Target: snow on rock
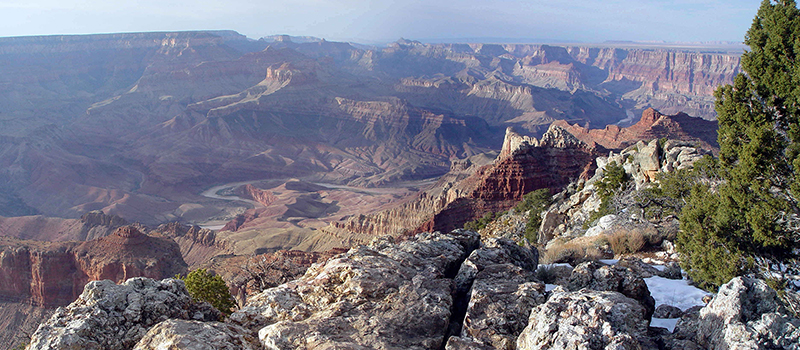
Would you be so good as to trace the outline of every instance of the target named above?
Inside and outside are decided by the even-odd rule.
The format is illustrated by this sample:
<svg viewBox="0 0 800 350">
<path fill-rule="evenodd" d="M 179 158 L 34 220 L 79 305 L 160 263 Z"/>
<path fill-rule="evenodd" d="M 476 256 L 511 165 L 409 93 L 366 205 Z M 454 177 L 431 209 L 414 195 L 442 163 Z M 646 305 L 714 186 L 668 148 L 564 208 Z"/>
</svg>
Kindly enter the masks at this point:
<svg viewBox="0 0 800 350">
<path fill-rule="evenodd" d="M 668 347 L 674 349 L 705 349 L 718 350 L 741 349 L 779 349 L 800 350 L 800 320 L 792 315 L 783 305 L 775 291 L 762 280 L 738 277 L 720 287 L 719 292 L 706 307 L 700 309 L 698 313 L 689 312 L 680 319 L 676 326 L 674 337 Z"/>
<path fill-rule="evenodd" d="M 609 214 L 604 216 L 599 219 L 596 225 L 590 228 L 586 231 L 585 236 L 595 236 L 606 233 L 608 230 L 612 229 L 615 224 L 619 221 L 617 216 L 613 214 Z"/>
<path fill-rule="evenodd" d="M 678 318 L 669 319 L 661 318 L 655 318 L 655 317 L 651 319 L 650 327 L 658 327 L 667 329 L 670 333 L 674 331 L 676 325 L 679 320 Z"/>
<path fill-rule="evenodd" d="M 687 280 L 676 280 L 655 276 L 644 279 L 650 292 L 650 295 L 656 300 L 656 307 L 663 305 L 669 305 L 677 307 L 684 311 L 696 305 L 705 305 L 702 300 L 704 296 L 710 294 L 703 290 L 690 285 Z"/>
</svg>

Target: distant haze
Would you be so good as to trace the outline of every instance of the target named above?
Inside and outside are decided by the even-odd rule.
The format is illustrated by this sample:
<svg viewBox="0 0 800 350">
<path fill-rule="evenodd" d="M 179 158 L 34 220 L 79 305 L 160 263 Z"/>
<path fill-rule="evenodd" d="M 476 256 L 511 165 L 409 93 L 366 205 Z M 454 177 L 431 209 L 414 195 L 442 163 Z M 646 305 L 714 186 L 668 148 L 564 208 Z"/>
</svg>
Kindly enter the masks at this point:
<svg viewBox="0 0 800 350">
<path fill-rule="evenodd" d="M 577 0 L 573 1 L 531 0 L 414 0 L 392 1 L 356 0 L 225 0 L 152 0 L 130 1 L 86 0 L 0 0 L 0 36 L 7 36 L 219 29 L 232 29 L 253 38 L 274 34 L 284 34 L 371 43 L 385 43 L 402 37 L 430 41 L 479 41 L 483 38 L 501 38 L 505 41 L 556 41 L 597 42 L 621 40 L 684 42 L 741 41 L 759 6 L 759 0 Z"/>
</svg>

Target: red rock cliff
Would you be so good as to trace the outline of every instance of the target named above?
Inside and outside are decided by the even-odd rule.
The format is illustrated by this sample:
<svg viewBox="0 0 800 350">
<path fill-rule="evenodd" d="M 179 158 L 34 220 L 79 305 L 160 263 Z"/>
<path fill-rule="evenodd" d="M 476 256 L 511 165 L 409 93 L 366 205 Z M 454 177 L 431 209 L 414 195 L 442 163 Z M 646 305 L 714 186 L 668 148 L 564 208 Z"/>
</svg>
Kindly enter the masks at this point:
<svg viewBox="0 0 800 350">
<path fill-rule="evenodd" d="M 120 228 L 112 235 L 88 242 L 49 242 L 23 241 L 8 237 L 0 237 L 0 299 L 19 301 L 27 300 L 38 306 L 52 307 L 65 305 L 73 301 L 83 290 L 84 285 L 89 281 L 107 279 L 117 282 L 139 276 L 161 279 L 187 272 L 186 264 L 181 257 L 178 245 L 170 239 L 147 236 L 132 226 L 125 226 Z"/>
<path fill-rule="evenodd" d="M 622 149 L 641 140 L 650 140 L 664 137 L 677 140 L 697 142 L 705 149 L 718 149 L 717 138 L 717 122 L 692 117 L 684 113 L 680 113 L 671 116 L 662 114 L 657 110 L 650 108 L 643 112 L 639 122 L 627 128 L 621 128 L 615 125 L 610 125 L 602 129 L 591 129 L 575 124 L 571 124 L 562 120 L 555 121 L 553 124 L 565 130 L 587 144 L 596 143 L 608 149 Z"/>
<path fill-rule="evenodd" d="M 342 235 L 340 231 L 371 235 L 399 235 L 404 233 L 436 230 L 447 231 L 461 226 L 466 222 L 482 215 L 487 212 L 505 210 L 516 204 L 527 192 L 542 188 L 548 188 L 555 192 L 567 185 L 571 180 L 592 175 L 595 167 L 594 159 L 599 155 L 605 154 L 606 150 L 596 144 L 588 145 L 557 126 L 552 126 L 541 140 L 522 136 L 508 129 L 500 155 L 493 163 L 468 170 L 471 175 L 465 178 L 454 174 L 447 176 L 431 189 L 422 193 L 415 200 L 401 204 L 396 208 L 370 215 L 360 215 L 340 222 L 336 222 L 324 230 L 335 236 Z M 465 173 L 465 170 L 453 169 L 458 173 Z"/>
</svg>

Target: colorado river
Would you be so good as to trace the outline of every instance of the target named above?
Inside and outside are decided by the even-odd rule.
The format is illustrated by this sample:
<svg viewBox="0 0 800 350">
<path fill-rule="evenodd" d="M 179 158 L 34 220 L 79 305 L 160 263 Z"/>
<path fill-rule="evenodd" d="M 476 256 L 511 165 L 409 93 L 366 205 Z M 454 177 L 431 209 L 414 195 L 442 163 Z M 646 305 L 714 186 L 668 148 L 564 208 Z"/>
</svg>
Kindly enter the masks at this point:
<svg viewBox="0 0 800 350">
<path fill-rule="evenodd" d="M 390 194 L 394 192 L 401 193 L 409 190 L 414 191 L 418 188 L 434 183 L 439 177 L 423 180 L 398 183 L 392 187 L 363 188 L 337 184 L 309 182 L 314 185 L 323 187 L 329 191 L 344 191 L 369 195 L 383 195 Z M 228 190 L 232 190 L 240 186 L 257 183 L 264 181 L 275 181 L 275 179 L 267 179 L 263 180 L 258 180 L 235 182 L 214 186 L 200 193 L 201 196 L 208 198 L 233 202 L 238 202 L 250 204 L 256 208 L 264 208 L 263 204 L 253 200 L 234 195 L 220 195 L 219 192 Z M 232 215 L 229 217 L 223 218 L 217 217 L 212 220 L 201 222 L 197 224 L 201 227 L 216 230 L 220 229 L 236 215 Z M 283 183 L 294 181 L 298 181 L 295 179 L 282 179 Z M 247 205 L 233 205 L 241 208 Z"/>
<path fill-rule="evenodd" d="M 200 195 L 208 198 L 224 200 L 235 201 L 239 201 L 249 203 L 257 207 L 264 207 L 261 203 L 248 199 L 243 198 L 238 196 L 222 196 L 217 193 L 225 189 L 237 187 L 253 183 L 259 181 L 245 181 L 243 182 L 238 182 L 225 184 L 216 186 L 209 189 L 201 193 Z"/>
</svg>

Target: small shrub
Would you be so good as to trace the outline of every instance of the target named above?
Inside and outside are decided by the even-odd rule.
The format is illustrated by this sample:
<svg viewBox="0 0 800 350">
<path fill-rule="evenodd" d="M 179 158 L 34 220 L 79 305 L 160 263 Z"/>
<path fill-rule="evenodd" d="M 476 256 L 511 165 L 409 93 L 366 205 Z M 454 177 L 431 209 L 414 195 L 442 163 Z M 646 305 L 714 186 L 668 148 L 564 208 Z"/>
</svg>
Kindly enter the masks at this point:
<svg viewBox="0 0 800 350">
<path fill-rule="evenodd" d="M 664 148 L 664 146 L 668 140 L 667 136 L 662 138 L 658 139 L 658 144 L 659 148 L 663 150 Z"/>
<path fill-rule="evenodd" d="M 543 264 L 562 263 L 568 263 L 574 266 L 575 265 L 585 261 L 601 259 L 605 254 L 596 237 L 582 237 L 564 243 L 559 245 L 554 245 L 549 249 L 545 250 L 541 260 Z"/>
<path fill-rule="evenodd" d="M 468 222 L 463 225 L 463 229 L 475 231 L 477 232 L 483 229 L 492 222 L 498 218 L 499 218 L 508 213 L 504 211 L 499 213 L 489 212 L 484 214 L 483 217 Z"/>
<path fill-rule="evenodd" d="M 230 293 L 229 289 L 223 280 L 219 275 L 213 275 L 207 272 L 206 269 L 198 269 L 191 272 L 186 277 L 176 276 L 176 278 L 184 280 L 188 292 L 195 301 L 202 302 L 207 302 L 213 306 L 226 316 L 230 315 L 236 304 L 234 299 Z"/>
<path fill-rule="evenodd" d="M 608 241 L 615 256 L 637 252 L 643 249 L 647 240 L 642 231 L 638 229 L 622 229 L 608 236 Z"/>
<path fill-rule="evenodd" d="M 527 193 L 523 198 L 523 200 L 514 208 L 518 212 L 530 211 L 528 221 L 525 228 L 525 238 L 530 242 L 534 242 L 538 241 L 538 233 L 541 223 L 541 213 L 549 207 L 552 202 L 552 198 L 549 189 L 543 188 Z"/>
<path fill-rule="evenodd" d="M 606 215 L 613 214 L 615 210 L 612 205 L 612 198 L 618 193 L 623 191 L 628 187 L 630 180 L 622 165 L 617 165 L 617 163 L 612 161 L 606 165 L 603 175 L 603 178 L 596 182 L 597 193 L 601 200 L 599 208 L 595 212 L 594 211 L 583 225 L 583 229 L 588 229 L 591 224 L 600 218 Z"/>
<path fill-rule="evenodd" d="M 543 263 L 547 264 L 560 263 L 570 263 L 570 264 L 578 262 L 582 260 L 584 255 L 583 253 L 583 249 L 574 244 L 567 243 L 562 245 L 553 247 L 550 249 L 546 250 L 542 257 Z"/>
</svg>

